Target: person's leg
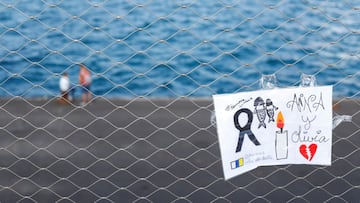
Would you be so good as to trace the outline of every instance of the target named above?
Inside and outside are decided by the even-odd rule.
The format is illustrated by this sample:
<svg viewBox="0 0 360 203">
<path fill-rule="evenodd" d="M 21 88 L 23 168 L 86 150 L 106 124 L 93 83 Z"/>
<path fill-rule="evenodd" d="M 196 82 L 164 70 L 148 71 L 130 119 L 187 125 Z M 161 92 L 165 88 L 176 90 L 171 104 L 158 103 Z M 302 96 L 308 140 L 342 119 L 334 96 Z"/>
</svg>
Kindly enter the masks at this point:
<svg viewBox="0 0 360 203">
<path fill-rule="evenodd" d="M 86 87 L 87 91 L 87 102 L 90 102 L 92 98 L 92 94 L 90 89 L 90 85 L 89 85 Z"/>
<path fill-rule="evenodd" d="M 90 91 L 87 93 L 87 102 L 90 102 L 92 98 L 92 95 Z"/>
<path fill-rule="evenodd" d="M 69 91 L 69 98 L 70 100 L 74 100 L 75 98 L 75 86 L 72 86 Z"/>
<path fill-rule="evenodd" d="M 87 98 L 87 88 L 84 86 L 82 86 L 82 105 L 86 104 Z"/>
<path fill-rule="evenodd" d="M 68 99 L 68 92 L 64 91 L 66 92 L 62 92 L 62 98 L 66 100 Z"/>
<path fill-rule="evenodd" d="M 58 101 L 60 104 L 64 104 L 68 103 L 68 93 L 66 92 L 61 91 L 61 95 Z"/>
<path fill-rule="evenodd" d="M 82 104 L 84 105 L 86 102 L 86 93 L 82 93 Z"/>
</svg>

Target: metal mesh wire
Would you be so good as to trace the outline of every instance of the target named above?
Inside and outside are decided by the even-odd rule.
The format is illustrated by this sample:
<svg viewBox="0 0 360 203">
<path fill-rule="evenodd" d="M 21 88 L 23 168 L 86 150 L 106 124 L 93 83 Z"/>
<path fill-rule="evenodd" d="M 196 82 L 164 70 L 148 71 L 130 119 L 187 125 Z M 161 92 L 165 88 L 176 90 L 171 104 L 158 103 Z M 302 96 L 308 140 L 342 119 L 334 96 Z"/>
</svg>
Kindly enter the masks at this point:
<svg viewBox="0 0 360 203">
<path fill-rule="evenodd" d="M 130 0 L 122 1 L 124 10 L 118 11 L 113 0 L 84 0 L 82 4 L 61 0 L 16 1 L 0 0 L 0 93 L 3 97 L 0 102 L 0 202 L 282 202 L 357 202 L 360 190 L 360 138 L 359 69 L 345 66 L 359 66 L 359 23 L 351 20 L 360 15 L 360 1 L 301 1 L 296 9 L 290 9 L 294 1 L 237 1 L 233 0 L 199 1 L 142 1 Z M 251 75 L 271 74 L 276 74 L 283 86 L 299 85 L 301 73 L 311 74 L 317 77 L 319 83 L 333 85 L 335 90 L 334 115 L 352 115 L 352 122 L 342 124 L 333 131 L 333 164 L 329 167 L 288 165 L 259 168 L 229 181 L 223 180 L 216 130 L 209 120 L 213 107 L 210 95 L 216 93 L 253 90 L 259 87 L 259 76 L 252 80 L 244 80 Z M 89 62 L 97 66 L 90 67 L 98 87 L 90 104 L 83 107 L 77 103 L 62 105 L 57 103 L 58 92 L 57 87 L 60 74 L 65 71 L 75 74 L 74 70 L 80 63 Z M 127 71 L 128 79 L 120 80 L 112 74 L 120 68 Z M 243 13 L 235 12 L 246 3 L 258 9 Z M 157 24 L 164 24 L 170 30 L 161 34 L 154 32 Z M 303 20 L 304 16 L 315 15 L 321 20 L 312 22 Z M 223 20 L 233 13 L 237 20 L 223 24 Z M 244 28 L 251 29 L 253 39 L 240 31 Z M 206 81 L 200 79 L 207 70 L 212 73 Z M 149 61 L 145 67 L 133 65 L 143 60 Z M 245 51 L 253 51 L 251 57 L 244 57 L 240 54 Z M 100 19 L 90 17 L 97 12 L 106 17 Z M 95 69 L 105 61 L 108 66 L 104 69 Z M 218 65 L 225 61 L 228 67 L 219 69 Z M 176 18 L 186 21 L 185 26 L 177 23 Z M 204 3 L 214 5 L 204 9 L 200 6 Z M 317 44 L 308 44 L 309 39 L 316 39 Z M 64 43 L 57 40 L 60 35 L 66 39 Z M 165 5 L 172 10 L 164 10 L 158 8 Z M 303 65 L 309 63 L 314 66 L 304 69 Z M 156 78 L 159 74 L 165 77 L 163 81 Z M 120 29 L 109 29 L 113 23 Z M 145 40 L 140 43 L 133 43 L 140 38 Z M 190 70 L 183 70 L 182 66 L 190 66 Z M 55 16 L 55 20 L 49 20 L 48 15 Z M 159 98 L 165 92 L 168 98 Z M 95 43 L 95 38 L 103 43 Z"/>
</svg>

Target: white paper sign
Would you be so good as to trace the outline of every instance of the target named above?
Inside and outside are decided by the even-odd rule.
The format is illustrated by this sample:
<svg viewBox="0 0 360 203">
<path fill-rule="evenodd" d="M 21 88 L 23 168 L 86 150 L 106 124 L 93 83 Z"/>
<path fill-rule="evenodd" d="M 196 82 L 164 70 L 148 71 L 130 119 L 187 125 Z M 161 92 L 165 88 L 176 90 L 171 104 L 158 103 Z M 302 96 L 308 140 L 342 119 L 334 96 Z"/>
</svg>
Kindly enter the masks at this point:
<svg viewBox="0 0 360 203">
<path fill-rule="evenodd" d="M 320 86 L 316 87 L 278 89 L 229 94 L 213 95 L 217 128 L 225 180 L 226 180 L 260 166 L 272 165 L 295 164 L 331 165 L 332 131 L 332 86 Z"/>
</svg>

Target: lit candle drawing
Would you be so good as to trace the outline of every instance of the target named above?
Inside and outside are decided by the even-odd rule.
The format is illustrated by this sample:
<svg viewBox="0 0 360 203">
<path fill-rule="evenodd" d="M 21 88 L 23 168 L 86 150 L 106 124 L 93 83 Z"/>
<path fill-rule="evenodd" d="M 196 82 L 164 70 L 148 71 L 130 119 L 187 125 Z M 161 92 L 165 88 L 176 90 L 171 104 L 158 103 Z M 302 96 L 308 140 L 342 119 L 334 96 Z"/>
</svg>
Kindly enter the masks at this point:
<svg viewBox="0 0 360 203">
<path fill-rule="evenodd" d="M 278 160 L 283 159 L 287 159 L 288 155 L 288 132 L 286 129 L 285 131 L 283 130 L 284 126 L 284 118 L 281 111 L 277 114 L 276 125 L 280 130 L 281 131 L 276 131 L 276 137 L 275 144 L 276 156 Z"/>
</svg>

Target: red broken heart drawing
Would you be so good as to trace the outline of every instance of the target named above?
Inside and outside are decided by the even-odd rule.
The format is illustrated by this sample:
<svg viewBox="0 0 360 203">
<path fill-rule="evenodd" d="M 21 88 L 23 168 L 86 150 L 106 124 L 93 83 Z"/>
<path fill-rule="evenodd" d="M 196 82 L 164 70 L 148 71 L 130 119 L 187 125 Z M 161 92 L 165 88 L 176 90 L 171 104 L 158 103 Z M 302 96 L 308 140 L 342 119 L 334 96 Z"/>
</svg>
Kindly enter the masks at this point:
<svg viewBox="0 0 360 203">
<path fill-rule="evenodd" d="M 302 144 L 299 149 L 302 156 L 308 160 L 311 161 L 313 158 L 316 152 L 317 148 L 317 144 L 311 144 L 308 146 L 307 146 L 304 144 Z"/>
</svg>

